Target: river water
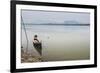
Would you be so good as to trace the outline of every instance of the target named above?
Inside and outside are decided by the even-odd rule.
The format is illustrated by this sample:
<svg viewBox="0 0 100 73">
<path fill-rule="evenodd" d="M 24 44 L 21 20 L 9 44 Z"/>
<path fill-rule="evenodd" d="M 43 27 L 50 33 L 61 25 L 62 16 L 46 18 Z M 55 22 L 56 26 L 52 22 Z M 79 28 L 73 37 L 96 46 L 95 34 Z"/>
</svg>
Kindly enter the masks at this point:
<svg viewBox="0 0 100 73">
<path fill-rule="evenodd" d="M 33 46 L 32 41 L 34 37 L 34 35 L 38 35 L 38 39 L 42 42 L 42 60 L 45 61 L 59 61 L 76 60 L 86 60 L 90 58 L 90 26 L 75 26 L 59 25 L 25 25 L 26 30 L 28 38 L 29 43 L 28 44 L 28 52 L 32 54 L 37 57 L 40 56 L 39 54 Z M 26 39 L 25 32 L 23 28 L 23 26 L 20 28 L 22 29 L 21 36 L 21 42 L 24 50 L 25 50 L 27 42 Z"/>
</svg>

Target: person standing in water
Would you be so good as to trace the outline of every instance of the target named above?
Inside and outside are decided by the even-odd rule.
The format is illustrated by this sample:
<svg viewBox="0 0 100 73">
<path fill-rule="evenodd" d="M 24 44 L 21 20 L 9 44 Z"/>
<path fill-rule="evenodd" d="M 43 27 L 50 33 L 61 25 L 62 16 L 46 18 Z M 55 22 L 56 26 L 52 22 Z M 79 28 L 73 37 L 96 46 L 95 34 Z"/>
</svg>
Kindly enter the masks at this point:
<svg viewBox="0 0 100 73">
<path fill-rule="evenodd" d="M 39 40 L 37 35 L 34 35 L 33 44 L 34 47 L 38 52 L 41 56 L 42 54 L 42 44 Z"/>
</svg>

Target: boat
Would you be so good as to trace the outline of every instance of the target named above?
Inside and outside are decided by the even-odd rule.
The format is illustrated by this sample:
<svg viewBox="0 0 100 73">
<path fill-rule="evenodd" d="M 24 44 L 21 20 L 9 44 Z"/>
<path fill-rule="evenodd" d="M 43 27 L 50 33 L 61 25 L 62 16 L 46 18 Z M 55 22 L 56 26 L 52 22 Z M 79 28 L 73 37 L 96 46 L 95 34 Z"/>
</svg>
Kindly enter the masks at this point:
<svg viewBox="0 0 100 73">
<path fill-rule="evenodd" d="M 33 45 L 34 47 L 41 56 L 42 54 L 42 43 L 34 43 L 33 41 Z"/>
</svg>

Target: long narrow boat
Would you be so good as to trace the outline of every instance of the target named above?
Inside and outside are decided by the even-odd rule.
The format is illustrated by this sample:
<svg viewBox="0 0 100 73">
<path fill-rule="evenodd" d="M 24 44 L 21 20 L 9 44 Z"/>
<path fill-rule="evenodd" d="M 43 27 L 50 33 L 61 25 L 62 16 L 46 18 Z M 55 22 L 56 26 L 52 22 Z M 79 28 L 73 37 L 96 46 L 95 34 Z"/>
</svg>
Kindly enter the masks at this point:
<svg viewBox="0 0 100 73">
<path fill-rule="evenodd" d="M 34 47 L 41 56 L 42 54 L 42 43 L 34 43 L 33 41 L 33 45 Z"/>
</svg>

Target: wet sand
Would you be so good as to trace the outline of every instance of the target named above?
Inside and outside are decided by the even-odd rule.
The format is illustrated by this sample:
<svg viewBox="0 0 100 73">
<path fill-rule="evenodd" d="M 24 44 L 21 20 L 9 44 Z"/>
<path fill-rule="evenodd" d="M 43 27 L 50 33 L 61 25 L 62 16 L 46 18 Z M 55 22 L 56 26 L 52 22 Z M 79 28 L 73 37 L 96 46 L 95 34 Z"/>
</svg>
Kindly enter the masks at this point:
<svg viewBox="0 0 100 73">
<path fill-rule="evenodd" d="M 21 51 L 21 63 L 28 63 L 37 62 L 41 62 L 42 60 L 41 56 L 39 57 L 37 57 L 27 52 L 24 52 L 22 49 Z"/>
</svg>

